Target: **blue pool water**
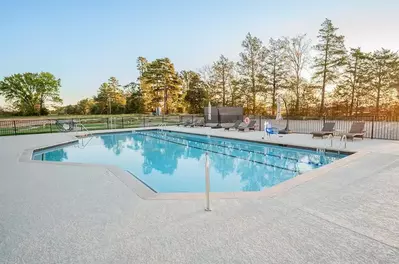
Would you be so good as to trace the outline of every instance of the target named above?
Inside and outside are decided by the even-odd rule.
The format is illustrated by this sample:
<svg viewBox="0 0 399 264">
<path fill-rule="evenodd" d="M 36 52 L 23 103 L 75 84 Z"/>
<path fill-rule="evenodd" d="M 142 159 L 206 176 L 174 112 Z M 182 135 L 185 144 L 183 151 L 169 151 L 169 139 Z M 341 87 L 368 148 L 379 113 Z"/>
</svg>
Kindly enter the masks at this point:
<svg viewBox="0 0 399 264">
<path fill-rule="evenodd" d="M 212 192 L 258 191 L 273 186 L 307 171 L 320 167 L 345 156 L 329 153 L 320 153 L 315 151 L 236 140 L 174 132 L 163 132 L 156 130 L 98 135 L 91 138 L 81 139 L 79 143 L 34 153 L 33 159 L 37 160 L 115 165 L 131 173 L 157 192 L 203 192 L 205 188 L 204 172 L 205 162 L 205 153 L 209 152 L 211 185 Z"/>
</svg>

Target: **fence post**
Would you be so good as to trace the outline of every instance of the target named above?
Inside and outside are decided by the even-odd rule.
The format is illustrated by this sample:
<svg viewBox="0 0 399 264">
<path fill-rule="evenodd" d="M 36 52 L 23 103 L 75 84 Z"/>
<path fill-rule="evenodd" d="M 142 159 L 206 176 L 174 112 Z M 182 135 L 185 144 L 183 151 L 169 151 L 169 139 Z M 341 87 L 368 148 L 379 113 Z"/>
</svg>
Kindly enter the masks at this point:
<svg viewBox="0 0 399 264">
<path fill-rule="evenodd" d="M 16 123 L 14 119 L 13 123 L 14 127 L 14 135 L 18 134 L 17 133 L 16 127 Z"/>
<path fill-rule="evenodd" d="M 162 123 L 164 123 L 164 113 L 162 116 Z"/>
<path fill-rule="evenodd" d="M 51 119 L 49 120 L 50 124 L 50 133 L 52 133 L 52 120 Z"/>
<path fill-rule="evenodd" d="M 107 129 L 109 129 L 109 117 L 107 117 Z"/>
<path fill-rule="evenodd" d="M 326 121 L 326 116 L 324 114 L 323 119 L 323 127 Z"/>
<path fill-rule="evenodd" d="M 145 120 L 145 116 L 143 116 L 143 124 L 144 128 L 146 125 Z"/>
<path fill-rule="evenodd" d="M 192 115 L 192 124 L 194 121 L 194 115 Z"/>
<path fill-rule="evenodd" d="M 81 118 L 79 119 L 81 131 L 83 130 L 82 122 Z"/>
<path fill-rule="evenodd" d="M 375 138 L 374 137 L 374 126 L 375 116 L 373 116 L 372 119 L 371 134 L 371 139 Z"/>
<path fill-rule="evenodd" d="M 124 128 L 124 121 L 123 116 L 121 117 L 122 129 Z"/>
<path fill-rule="evenodd" d="M 261 127 L 262 121 L 262 116 L 259 116 L 259 131 L 262 131 Z"/>
</svg>

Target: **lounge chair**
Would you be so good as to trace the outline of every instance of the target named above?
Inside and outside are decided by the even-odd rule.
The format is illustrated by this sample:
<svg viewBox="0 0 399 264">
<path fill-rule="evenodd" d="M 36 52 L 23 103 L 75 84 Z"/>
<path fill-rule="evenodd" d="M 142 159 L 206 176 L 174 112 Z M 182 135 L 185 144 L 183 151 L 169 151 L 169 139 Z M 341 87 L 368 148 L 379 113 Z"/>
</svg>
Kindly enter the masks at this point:
<svg viewBox="0 0 399 264">
<path fill-rule="evenodd" d="M 333 135 L 334 131 L 335 122 L 326 122 L 323 127 L 321 131 L 314 132 L 310 133 L 312 134 L 312 138 L 316 137 L 320 137 L 324 138 L 324 136 Z"/>
<path fill-rule="evenodd" d="M 60 131 L 65 132 L 69 132 L 74 130 L 75 129 L 76 129 L 78 123 L 76 121 L 72 120 L 56 120 L 55 124 Z"/>
<path fill-rule="evenodd" d="M 211 129 L 218 129 L 223 128 L 219 122 L 216 126 L 211 126 Z"/>
<path fill-rule="evenodd" d="M 211 127 L 217 125 L 217 123 L 210 123 L 206 122 L 205 125 L 205 127 Z"/>
<path fill-rule="evenodd" d="M 256 121 L 252 120 L 248 125 L 245 125 L 241 126 L 241 124 L 238 128 L 238 131 L 245 131 L 247 128 L 249 131 L 253 130 L 254 132 L 255 128 Z"/>
<path fill-rule="evenodd" d="M 195 122 L 190 125 L 191 127 L 202 126 L 202 128 L 205 124 L 204 120 L 202 119 L 197 119 Z"/>
<path fill-rule="evenodd" d="M 192 124 L 192 121 L 190 120 L 186 120 L 186 121 L 179 123 L 178 126 L 187 126 Z"/>
<path fill-rule="evenodd" d="M 342 135 L 341 139 L 341 141 L 343 136 L 346 136 L 347 139 L 351 139 L 353 141 L 355 137 L 360 138 L 363 140 L 364 139 L 365 129 L 364 131 L 365 123 L 366 122 L 353 122 L 349 131 L 349 132 Z"/>
<path fill-rule="evenodd" d="M 224 127 L 224 129 L 228 131 L 228 130 L 233 129 L 238 129 L 238 128 L 242 122 L 241 120 L 237 120 L 234 124 L 234 125 Z"/>
</svg>

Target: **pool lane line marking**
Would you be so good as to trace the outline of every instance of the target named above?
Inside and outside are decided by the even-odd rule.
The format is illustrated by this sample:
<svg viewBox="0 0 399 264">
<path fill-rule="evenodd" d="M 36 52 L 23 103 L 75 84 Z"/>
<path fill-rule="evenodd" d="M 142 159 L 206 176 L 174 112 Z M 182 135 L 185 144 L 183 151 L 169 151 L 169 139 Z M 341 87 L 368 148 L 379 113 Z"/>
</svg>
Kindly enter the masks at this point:
<svg viewBox="0 0 399 264">
<path fill-rule="evenodd" d="M 170 137 L 175 138 L 179 138 L 183 140 L 196 142 L 205 144 L 210 145 L 217 146 L 225 148 L 228 148 L 236 150 L 249 152 L 258 154 L 276 157 L 282 159 L 282 158 L 295 161 L 299 161 L 299 160 L 295 158 L 285 157 L 284 156 L 282 157 L 278 155 L 274 154 L 271 154 L 253 150 L 243 149 L 237 148 L 235 147 L 222 145 L 213 143 L 196 140 L 191 139 L 184 139 L 186 138 L 176 136 L 168 135 L 164 135 Z"/>
<path fill-rule="evenodd" d="M 281 147 L 288 148 L 284 151 L 289 152 L 298 152 L 298 150 L 309 151 L 315 152 L 316 150 L 315 148 L 309 147 L 298 147 L 286 145 L 278 145 L 270 144 L 267 142 L 259 142 L 245 139 L 231 138 L 215 136 L 211 136 L 211 138 L 225 140 L 236 142 L 237 141 L 243 141 L 248 143 L 249 144 L 265 145 L 269 148 L 276 148 L 274 149 Z M 189 136 L 205 137 L 206 135 L 195 134 L 168 130 L 164 130 L 164 131 L 175 134 L 179 134 L 190 135 L 186 137 L 190 137 Z M 151 133 L 160 134 L 160 130 L 147 130 L 146 133 Z M 329 156 L 334 158 L 337 153 L 332 152 L 328 152 Z M 243 143 L 237 142 L 237 144 L 245 144 Z M 264 154 L 265 153 L 259 152 L 260 154 Z M 183 139 L 185 138 L 181 137 L 179 137 Z M 141 130 L 144 131 L 146 130 Z"/>
<path fill-rule="evenodd" d="M 215 151 L 188 145 L 189 144 L 184 144 L 179 142 L 171 141 L 173 140 L 168 140 L 163 138 L 157 137 L 150 135 L 136 132 L 135 134 L 141 135 L 142 136 L 146 136 L 161 140 L 172 143 L 184 146 L 186 146 L 201 150 L 223 155 L 235 158 L 260 164 L 271 167 L 279 168 L 280 169 L 294 172 L 298 173 L 298 170 L 294 170 L 283 167 L 262 162 L 250 159 L 243 158 L 241 157 Z"/>
<path fill-rule="evenodd" d="M 276 157 L 282 159 L 286 159 L 298 162 L 300 162 L 300 160 L 299 159 L 282 156 L 277 155 L 275 154 L 271 154 L 258 151 L 254 151 L 245 149 L 242 149 L 234 147 L 226 146 L 218 144 L 205 142 L 203 141 L 194 140 L 190 138 L 191 139 L 184 139 L 186 138 L 176 136 L 168 135 L 164 135 L 173 138 L 179 139 L 179 138 L 183 140 L 196 142 L 205 144 L 210 145 L 217 146 L 221 147 L 234 149 L 239 151 L 243 151 L 269 156 Z M 311 162 L 306 163 L 309 164 L 318 166 L 322 165 L 326 165 L 327 164 L 322 164 Z M 158 133 L 150 132 L 153 134 L 157 134 Z"/>
</svg>

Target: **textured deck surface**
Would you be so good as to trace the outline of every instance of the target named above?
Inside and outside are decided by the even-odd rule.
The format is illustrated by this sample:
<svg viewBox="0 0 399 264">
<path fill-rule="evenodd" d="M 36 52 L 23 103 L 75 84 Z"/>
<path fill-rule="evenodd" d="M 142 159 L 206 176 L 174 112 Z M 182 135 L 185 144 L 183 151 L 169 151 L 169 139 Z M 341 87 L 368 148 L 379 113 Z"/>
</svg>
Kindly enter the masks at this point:
<svg viewBox="0 0 399 264">
<path fill-rule="evenodd" d="M 0 263 L 224 263 L 399 263 L 399 142 L 369 140 L 348 142 L 348 151 L 364 151 L 364 155 L 349 163 L 326 172 L 287 191 L 279 193 L 273 197 L 236 199 L 212 199 L 212 212 L 204 212 L 204 200 L 142 200 L 134 191 L 107 169 L 98 166 L 53 164 L 19 161 L 24 150 L 60 143 L 74 139 L 73 134 L 47 134 L 20 136 L 0 137 Z M 325 145 L 325 141 L 313 139 L 308 135 L 288 135 L 270 139 L 281 143 L 321 147 Z M 236 132 L 212 131 L 206 128 L 187 129 L 186 131 L 245 138 L 258 140 L 263 136 L 261 132 L 242 133 Z M 339 144 L 337 139 L 333 142 Z"/>
</svg>

